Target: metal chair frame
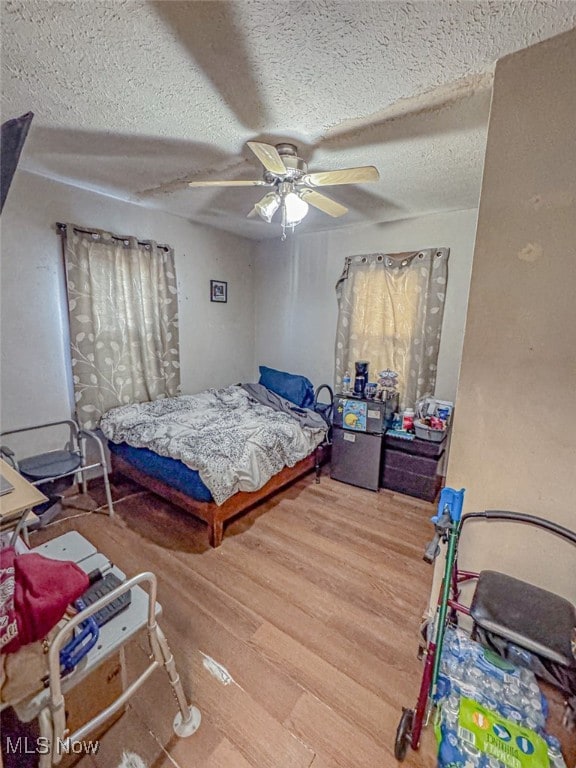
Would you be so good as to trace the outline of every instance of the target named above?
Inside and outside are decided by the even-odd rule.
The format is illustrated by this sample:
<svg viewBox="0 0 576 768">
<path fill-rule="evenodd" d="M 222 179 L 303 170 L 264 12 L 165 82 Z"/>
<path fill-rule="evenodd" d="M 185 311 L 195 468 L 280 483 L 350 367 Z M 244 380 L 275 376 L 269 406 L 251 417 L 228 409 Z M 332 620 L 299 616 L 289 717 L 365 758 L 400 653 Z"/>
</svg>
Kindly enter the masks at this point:
<svg viewBox="0 0 576 768">
<path fill-rule="evenodd" d="M 67 425 L 70 430 L 70 438 L 65 448 L 70 454 L 80 456 L 80 466 L 71 471 L 30 481 L 31 485 L 38 486 L 44 483 L 73 475 L 79 475 L 80 483 L 83 493 L 87 493 L 87 482 L 86 473 L 94 469 L 102 468 L 109 517 L 114 517 L 114 510 L 108 474 L 108 465 L 103 441 L 92 431 L 80 428 L 77 422 L 72 418 L 1 432 L 0 438 L 32 431 Z M 13 466 L 16 471 L 20 471 L 17 459 L 13 450 L 3 444 L 0 448 L 0 453 Z M 85 447 L 88 441 L 92 441 L 97 447 L 100 459 L 92 463 L 87 463 Z M 49 455 L 50 452 L 46 452 L 38 456 Z"/>
<path fill-rule="evenodd" d="M 320 484 L 321 466 L 325 448 L 332 445 L 332 426 L 334 398 L 334 393 L 331 387 L 326 384 L 322 384 L 316 389 L 312 409 L 321 416 L 327 422 L 327 431 L 323 441 L 315 450 L 315 480 L 316 484 Z M 325 389 L 329 392 L 329 403 L 319 403 L 319 393 Z M 324 406 L 327 410 L 324 412 L 318 409 L 319 405 Z"/>
<path fill-rule="evenodd" d="M 321 384 L 315 391 L 314 403 L 312 408 L 326 419 L 329 427 L 326 438 L 326 443 L 331 444 L 331 433 L 333 416 L 334 396 L 333 389 L 327 384 Z M 329 397 L 329 403 L 319 403 L 319 395 L 323 390 L 327 390 Z M 318 406 L 323 406 L 327 409 L 325 413 L 318 409 Z"/>
</svg>

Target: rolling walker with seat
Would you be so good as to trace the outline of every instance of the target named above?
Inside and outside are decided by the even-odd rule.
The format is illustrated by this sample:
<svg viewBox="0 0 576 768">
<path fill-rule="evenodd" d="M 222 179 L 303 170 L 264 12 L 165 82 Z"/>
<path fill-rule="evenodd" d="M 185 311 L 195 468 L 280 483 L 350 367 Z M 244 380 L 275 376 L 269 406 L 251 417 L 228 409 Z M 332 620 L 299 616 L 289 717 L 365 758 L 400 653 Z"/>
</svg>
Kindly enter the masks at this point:
<svg viewBox="0 0 576 768">
<path fill-rule="evenodd" d="M 446 488 L 441 493 L 437 515 L 432 518 L 436 534 L 427 547 L 424 559 L 432 564 L 440 552 L 440 541 L 447 544 L 444 573 L 433 623 L 429 628 L 427 645 L 424 650 L 425 664 L 416 708 L 404 708 L 396 733 L 395 756 L 399 761 L 404 760 L 408 747 L 418 750 L 423 727 L 428 721 L 438 699 L 437 686 L 445 631 L 448 625 L 456 626 L 459 614 L 467 615 L 473 620 L 472 638 L 488 645 L 506 658 L 509 650 L 515 651 L 515 663 L 520 655 L 534 673 L 559 687 L 567 698 L 567 714 L 573 717 L 576 703 L 576 607 L 569 601 L 553 593 L 500 572 L 487 570 L 476 573 L 459 569 L 457 557 L 458 543 L 464 525 L 478 519 L 493 523 L 502 521 L 531 526 L 558 537 L 572 545 L 576 545 L 576 533 L 551 521 L 527 514 L 505 511 L 488 511 L 462 514 L 464 492 Z M 476 581 L 474 593 L 469 607 L 459 602 L 462 583 Z"/>
</svg>

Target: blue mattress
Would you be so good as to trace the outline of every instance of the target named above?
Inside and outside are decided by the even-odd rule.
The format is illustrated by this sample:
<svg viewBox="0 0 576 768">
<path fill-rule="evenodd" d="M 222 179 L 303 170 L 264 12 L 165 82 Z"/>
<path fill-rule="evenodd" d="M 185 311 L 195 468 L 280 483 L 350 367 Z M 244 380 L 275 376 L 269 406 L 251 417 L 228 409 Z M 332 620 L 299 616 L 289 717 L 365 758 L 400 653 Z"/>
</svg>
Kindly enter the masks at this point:
<svg viewBox="0 0 576 768">
<path fill-rule="evenodd" d="M 146 448 L 135 448 L 125 443 L 115 444 L 109 440 L 108 445 L 111 452 L 123 459 L 137 469 L 150 476 L 163 482 L 172 487 L 197 500 L 209 502 L 213 501 L 211 493 L 201 479 L 198 471 L 191 469 L 177 459 L 161 456 Z"/>
</svg>

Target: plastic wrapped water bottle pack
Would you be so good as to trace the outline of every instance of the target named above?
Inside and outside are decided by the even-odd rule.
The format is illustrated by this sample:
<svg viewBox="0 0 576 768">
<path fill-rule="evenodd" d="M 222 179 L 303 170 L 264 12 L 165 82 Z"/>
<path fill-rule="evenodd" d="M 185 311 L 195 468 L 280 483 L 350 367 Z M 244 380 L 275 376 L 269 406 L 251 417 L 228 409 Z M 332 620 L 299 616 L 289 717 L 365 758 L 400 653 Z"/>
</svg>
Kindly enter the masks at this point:
<svg viewBox="0 0 576 768">
<path fill-rule="evenodd" d="M 554 768 L 565 768 L 558 740 L 545 732 L 548 704 L 536 681 L 534 673 L 527 669 L 516 667 L 481 646 L 460 629 L 448 628 L 445 634 L 437 688 L 438 717 L 436 731 L 440 743 L 438 764 L 439 768 L 498 768 L 512 766 L 540 766 Z M 472 731 L 462 726 L 461 706 L 463 701 L 476 702 L 478 706 L 471 716 Z M 479 748 L 479 733 L 493 743 L 487 747 L 489 754 Z M 538 751 L 543 754 L 538 762 Z M 540 747 L 534 751 L 535 743 Z"/>
</svg>

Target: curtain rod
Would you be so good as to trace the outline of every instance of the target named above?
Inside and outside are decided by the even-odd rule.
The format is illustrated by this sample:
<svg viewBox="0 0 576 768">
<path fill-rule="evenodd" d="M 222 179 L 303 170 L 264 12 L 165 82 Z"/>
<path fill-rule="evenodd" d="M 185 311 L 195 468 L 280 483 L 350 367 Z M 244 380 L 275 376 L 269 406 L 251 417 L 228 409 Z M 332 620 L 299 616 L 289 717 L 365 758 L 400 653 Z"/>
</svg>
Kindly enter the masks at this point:
<svg viewBox="0 0 576 768">
<path fill-rule="evenodd" d="M 85 234 L 101 234 L 101 231 L 89 229 L 73 226 L 75 231 Z M 59 233 L 63 235 L 66 231 L 67 225 L 60 222 L 56 222 L 56 227 Z M 124 241 L 129 238 L 126 236 L 118 236 L 111 234 L 109 235 L 113 240 Z M 170 246 L 163 244 L 157 244 L 157 248 L 167 251 L 171 250 Z M 138 240 L 138 244 L 144 246 L 148 244 L 147 242 Z"/>
</svg>

